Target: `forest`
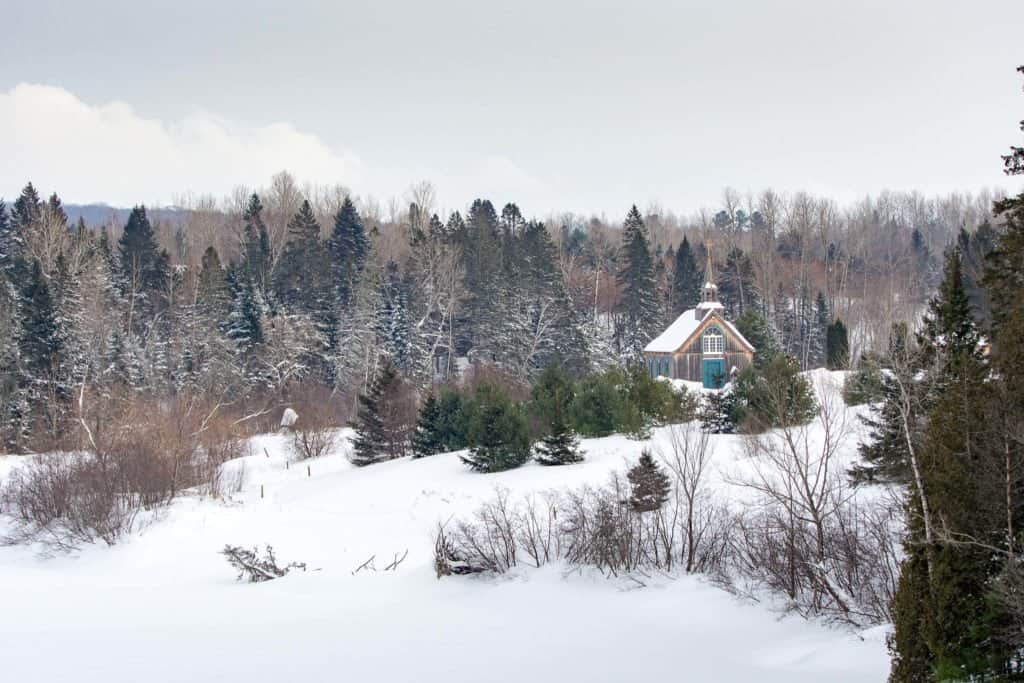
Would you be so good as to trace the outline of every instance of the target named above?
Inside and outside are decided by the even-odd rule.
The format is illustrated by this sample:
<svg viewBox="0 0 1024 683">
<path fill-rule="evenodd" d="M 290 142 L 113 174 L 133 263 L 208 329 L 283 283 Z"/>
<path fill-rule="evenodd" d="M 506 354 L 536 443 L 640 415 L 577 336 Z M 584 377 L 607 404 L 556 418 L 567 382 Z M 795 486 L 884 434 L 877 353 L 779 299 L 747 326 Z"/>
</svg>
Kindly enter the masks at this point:
<svg viewBox="0 0 1024 683">
<path fill-rule="evenodd" d="M 891 324 L 916 318 L 940 276 L 942 252 L 950 243 L 959 245 L 973 311 L 984 321 L 991 307 L 977 283 L 996 236 L 991 207 L 999 195 L 955 195 L 939 198 L 889 192 L 845 208 L 826 198 L 723 192 L 721 209 L 683 218 L 654 208 L 629 210 L 623 222 L 569 215 L 527 221 L 518 206 L 476 199 L 464 210 L 439 215 L 429 182 L 411 188 L 408 203 L 383 209 L 371 199 L 361 201 L 342 188 L 301 187 L 285 172 L 257 191 L 239 190 L 232 199 L 193 198 L 171 219 L 151 221 L 144 206 L 135 207 L 124 224 L 71 223 L 56 192 L 45 199 L 31 182 L 10 205 L 0 204 L 0 268 L 5 275 L 0 301 L 2 439 L 8 451 L 41 450 L 82 437 L 77 426 L 96 396 L 126 395 L 156 401 L 186 396 L 265 427 L 269 411 L 312 399 L 335 403 L 338 423 L 346 423 L 387 355 L 401 376 L 419 391 L 446 382 L 468 364 L 491 367 L 525 388 L 555 357 L 575 377 L 629 365 L 648 340 L 698 299 L 709 251 L 728 316 L 764 330 L 805 369 L 824 365 L 826 328 L 838 320 L 848 329 L 850 358 L 886 350 Z"/>
</svg>

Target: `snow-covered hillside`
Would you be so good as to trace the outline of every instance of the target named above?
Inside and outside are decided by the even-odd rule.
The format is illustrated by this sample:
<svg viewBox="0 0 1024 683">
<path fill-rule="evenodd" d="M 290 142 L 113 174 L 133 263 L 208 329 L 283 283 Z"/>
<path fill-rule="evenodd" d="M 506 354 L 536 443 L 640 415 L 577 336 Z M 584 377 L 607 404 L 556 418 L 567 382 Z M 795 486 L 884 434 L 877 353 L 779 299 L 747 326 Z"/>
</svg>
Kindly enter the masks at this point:
<svg viewBox="0 0 1024 683">
<path fill-rule="evenodd" d="M 355 469 L 345 459 L 346 442 L 329 457 L 286 467 L 286 440 L 276 435 L 253 439 L 251 456 L 233 464 L 245 467 L 245 488 L 228 503 L 190 497 L 176 501 L 163 517 L 115 547 L 91 547 L 72 555 L 43 559 L 31 548 L 0 548 L 0 673 L 8 681 L 283 681 L 359 680 L 374 681 L 610 681 L 661 680 L 722 681 L 880 681 L 889 669 L 882 628 L 863 633 L 827 627 L 742 601 L 694 576 L 660 577 L 643 586 L 561 566 L 517 570 L 509 576 L 435 579 L 432 563 L 432 536 L 438 522 L 471 512 L 501 485 L 515 496 L 584 483 L 603 483 L 611 472 L 634 462 L 644 444 L 619 436 L 584 441 L 586 462 L 556 469 L 530 465 L 503 474 L 473 474 L 452 453 Z M 226 544 L 272 544 L 282 561 L 305 561 L 311 570 L 264 584 L 239 583 L 218 551 Z M 726 490 L 726 476 L 744 468 L 738 437 L 715 436 L 713 486 Z M 352 571 L 373 555 L 378 570 L 408 549 L 408 558 L 393 572 Z M 0 457 L 0 475 L 17 461 Z M 661 429 L 653 435 L 654 448 L 667 437 Z"/>
</svg>

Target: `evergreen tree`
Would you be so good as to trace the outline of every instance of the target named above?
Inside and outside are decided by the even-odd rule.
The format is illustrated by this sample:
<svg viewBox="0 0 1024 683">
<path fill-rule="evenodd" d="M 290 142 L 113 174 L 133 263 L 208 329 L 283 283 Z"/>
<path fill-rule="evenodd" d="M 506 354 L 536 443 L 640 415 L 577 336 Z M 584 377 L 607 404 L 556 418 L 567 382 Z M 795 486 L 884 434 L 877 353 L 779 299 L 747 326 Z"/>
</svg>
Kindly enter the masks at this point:
<svg viewBox="0 0 1024 683">
<path fill-rule="evenodd" d="M 762 368 L 777 355 L 780 353 L 779 345 L 776 332 L 771 327 L 764 317 L 749 307 L 735 322 L 737 329 L 755 348 L 754 359 L 755 367 Z"/>
<path fill-rule="evenodd" d="M 369 242 L 359 213 L 351 199 L 347 196 L 335 216 L 332 234 L 328 244 L 332 280 L 335 294 L 342 307 L 346 307 L 351 301 L 356 282 L 364 265 L 369 252 Z"/>
<path fill-rule="evenodd" d="M 391 259 L 386 265 L 381 290 L 382 305 L 376 325 L 380 349 L 391 358 L 397 370 L 408 376 L 413 372 L 418 357 L 417 338 L 414 322 L 410 317 L 408 288 L 409 283 L 403 281 L 396 262 Z"/>
<path fill-rule="evenodd" d="M 702 403 L 698 417 L 704 432 L 711 434 L 731 434 L 736 432 L 736 403 L 734 394 L 731 390 L 705 392 L 702 398 Z"/>
<path fill-rule="evenodd" d="M 166 251 L 160 250 L 144 207 L 136 206 L 131 212 L 118 244 L 119 258 L 119 274 L 118 283 L 122 288 L 121 294 L 128 301 L 130 334 L 141 331 L 151 317 L 163 304 L 169 272 L 169 256 Z"/>
<path fill-rule="evenodd" d="M 289 222 L 287 228 L 287 241 L 274 277 L 275 291 L 278 301 L 296 310 L 310 313 L 321 312 L 328 304 L 325 286 L 327 261 L 320 240 L 320 228 L 308 200 L 303 202 L 298 213 Z"/>
<path fill-rule="evenodd" d="M 230 267 L 226 275 L 226 279 L 230 296 L 230 308 L 222 328 L 226 337 L 235 342 L 243 352 L 263 341 L 262 316 L 262 308 L 258 291 L 251 276 L 250 270 L 245 267 Z"/>
<path fill-rule="evenodd" d="M 827 362 L 827 338 L 830 325 L 830 316 L 827 303 L 824 294 L 819 290 L 814 304 L 812 321 L 809 333 L 808 369 L 825 366 Z"/>
<path fill-rule="evenodd" d="M 9 217 L 6 206 L 3 201 L 0 201 L 0 277 L 9 276 L 16 262 L 21 258 L 23 250 L 23 240 L 17 228 L 16 222 Z M 4 284 L 0 278 L 0 286 Z"/>
<path fill-rule="evenodd" d="M 928 546 L 920 523 L 922 492 L 912 486 L 907 502 L 908 535 L 900 580 L 894 600 L 895 632 L 890 646 L 894 649 L 893 680 L 917 680 L 923 670 L 938 680 L 972 679 L 1004 671 L 1010 655 L 992 636 L 991 626 L 998 620 L 987 597 L 990 584 L 1000 569 L 998 559 L 987 546 L 997 547 L 1006 541 L 1006 506 L 999 503 L 1010 468 L 1002 472 L 1003 448 L 993 448 L 988 423 L 992 416 L 993 388 L 985 363 L 978 350 L 978 336 L 963 278 L 959 248 L 947 251 L 943 280 L 929 307 L 919 339 L 924 379 L 928 389 L 923 402 L 928 414 L 917 451 L 919 473 L 933 519 L 940 519 L 948 540 Z M 976 543 L 959 543 L 953 539 L 972 539 Z M 894 463 L 907 470 L 906 459 Z"/>
<path fill-rule="evenodd" d="M 625 361 L 638 363 L 641 359 L 644 346 L 660 332 L 661 323 L 654 274 L 654 268 L 646 228 L 638 210 L 634 204 L 625 220 L 617 281 L 622 290 L 622 297 L 617 311 L 619 318 L 617 329 L 617 339 L 620 356 Z"/>
<path fill-rule="evenodd" d="M 390 419 L 389 409 L 395 400 L 400 381 L 394 367 L 390 361 L 385 359 L 378 374 L 367 393 L 359 396 L 359 405 L 355 427 L 356 432 L 353 441 L 353 451 L 349 461 L 358 466 L 364 466 L 395 458 L 405 454 L 408 445 L 404 441 L 401 426 Z"/>
<path fill-rule="evenodd" d="M 826 327 L 826 367 L 830 370 L 846 370 L 849 365 L 849 344 L 846 326 L 841 320 L 837 319 Z"/>
<path fill-rule="evenodd" d="M 460 458 L 474 471 L 488 473 L 517 468 L 530 459 L 530 447 L 526 421 L 518 407 L 514 405 L 506 394 L 495 387 L 484 386 L 478 391 L 477 404 L 467 432 L 471 450 Z"/>
<path fill-rule="evenodd" d="M 66 370 L 66 339 L 58 311 L 38 260 L 34 260 L 30 266 L 27 281 L 22 283 L 18 304 L 18 345 L 19 371 L 17 403 L 29 411 L 19 415 L 20 422 L 14 430 L 19 445 L 24 446 L 24 440 L 39 433 L 36 427 L 49 426 L 51 436 L 56 436 L 71 397 L 70 388 L 62 371 Z M 41 422 L 45 415 L 46 423 Z"/>
<path fill-rule="evenodd" d="M 259 292 L 261 297 L 265 298 L 268 292 L 270 282 L 271 258 L 269 235 L 262 219 L 263 206 L 258 195 L 253 193 L 248 201 L 243 214 L 244 223 L 243 236 L 243 266 L 253 287 Z"/>
<path fill-rule="evenodd" d="M 800 374 L 799 365 L 794 357 L 781 354 L 773 358 L 762 368 L 750 367 L 741 372 L 734 385 L 737 403 L 737 411 L 746 427 L 752 431 L 759 432 L 770 428 L 802 425 L 808 423 L 818 411 L 813 389 L 806 377 Z"/>
<path fill-rule="evenodd" d="M 551 416 L 547 432 L 540 443 L 535 448 L 535 458 L 541 465 L 564 465 L 583 461 L 583 455 L 580 449 L 578 437 L 566 419 L 566 407 L 560 396 L 556 395 L 555 409 Z"/>
<path fill-rule="evenodd" d="M 419 412 L 416 428 L 412 441 L 412 454 L 414 458 L 425 457 L 445 452 L 445 442 L 441 417 L 441 410 L 434 392 L 429 392 Z"/>
<path fill-rule="evenodd" d="M 197 300 L 204 313 L 213 321 L 220 322 L 227 314 L 231 297 L 223 266 L 216 250 L 211 246 L 204 252 L 201 262 L 201 269 L 198 277 L 197 290 Z"/>
<path fill-rule="evenodd" d="M 628 502 L 632 511 L 639 513 L 650 512 L 660 509 L 668 499 L 671 492 L 671 481 L 654 459 L 648 449 L 643 449 L 637 463 L 626 474 L 631 487 L 631 494 Z"/>
<path fill-rule="evenodd" d="M 39 194 L 30 181 L 15 201 L 12 208 L 12 220 L 19 235 L 24 237 L 32 227 L 40 221 L 42 214 L 42 204 Z"/>
<path fill-rule="evenodd" d="M 671 315 L 673 319 L 677 317 L 687 310 L 694 308 L 700 300 L 702 285 L 702 277 L 688 239 L 684 236 L 679 248 L 675 253 L 675 258 L 671 294 L 672 308 Z"/>
</svg>

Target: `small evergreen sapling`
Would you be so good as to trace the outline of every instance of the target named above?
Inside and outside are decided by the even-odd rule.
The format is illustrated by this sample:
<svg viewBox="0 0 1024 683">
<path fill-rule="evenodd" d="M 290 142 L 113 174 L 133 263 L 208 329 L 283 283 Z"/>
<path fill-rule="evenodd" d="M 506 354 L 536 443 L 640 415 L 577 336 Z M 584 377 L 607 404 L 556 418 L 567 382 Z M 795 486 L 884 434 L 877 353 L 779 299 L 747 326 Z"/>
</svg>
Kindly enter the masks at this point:
<svg viewBox="0 0 1024 683">
<path fill-rule="evenodd" d="M 736 426 L 735 421 L 736 401 L 732 391 L 705 392 L 699 414 L 702 430 L 709 434 L 730 434 L 735 433 Z"/>
<path fill-rule="evenodd" d="M 671 491 L 671 483 L 669 478 L 654 460 L 649 450 L 644 448 L 636 465 L 628 471 L 627 477 L 631 487 L 631 494 L 629 500 L 630 508 L 635 512 L 640 513 L 654 511 L 660 509 L 667 500 Z"/>
<path fill-rule="evenodd" d="M 580 449 L 578 438 L 575 432 L 565 419 L 565 411 L 560 401 L 556 400 L 551 419 L 549 432 L 535 448 L 535 458 L 541 465 L 564 465 L 583 461 L 583 455 Z"/>
</svg>

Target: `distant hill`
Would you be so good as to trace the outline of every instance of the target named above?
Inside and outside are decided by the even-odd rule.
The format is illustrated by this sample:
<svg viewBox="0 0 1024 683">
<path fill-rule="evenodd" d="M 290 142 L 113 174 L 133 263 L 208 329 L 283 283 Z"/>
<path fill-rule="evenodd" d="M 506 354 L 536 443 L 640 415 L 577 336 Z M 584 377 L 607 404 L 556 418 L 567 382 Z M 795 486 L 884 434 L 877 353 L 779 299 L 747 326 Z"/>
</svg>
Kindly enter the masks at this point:
<svg viewBox="0 0 1024 683">
<path fill-rule="evenodd" d="M 111 222 L 124 225 L 132 208 L 119 208 L 100 203 L 88 204 L 71 204 L 65 203 L 63 206 L 69 218 L 69 224 L 75 224 L 81 217 L 89 227 L 98 227 L 110 224 Z M 186 220 L 189 211 L 173 207 L 153 208 L 147 207 L 147 213 L 151 221 L 168 222 L 174 224 L 181 224 Z"/>
</svg>

